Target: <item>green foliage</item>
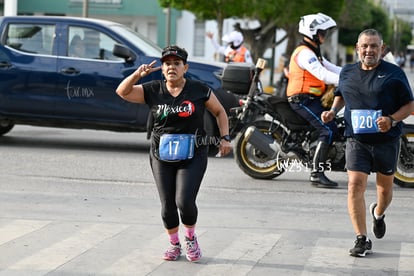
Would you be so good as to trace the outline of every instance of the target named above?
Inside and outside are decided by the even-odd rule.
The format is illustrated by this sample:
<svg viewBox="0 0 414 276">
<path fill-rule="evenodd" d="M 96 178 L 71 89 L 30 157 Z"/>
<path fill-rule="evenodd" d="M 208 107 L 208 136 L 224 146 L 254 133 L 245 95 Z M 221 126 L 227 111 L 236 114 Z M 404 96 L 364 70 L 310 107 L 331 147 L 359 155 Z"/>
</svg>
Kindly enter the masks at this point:
<svg viewBox="0 0 414 276">
<path fill-rule="evenodd" d="M 372 22 L 371 7 L 371 3 L 367 0 L 347 0 L 339 17 L 337 22 L 340 28 L 343 28 L 351 30 L 355 29 L 356 30 L 360 29 L 364 26 L 368 25 Z"/>
<path fill-rule="evenodd" d="M 365 27 L 370 25 L 372 21 L 371 4 L 366 0 L 349 0 L 345 2 L 345 6 L 340 16 L 338 21 L 339 29 L 339 35 L 338 39 L 341 44 L 348 46 L 356 44 L 357 38 L 359 34 Z"/>
<path fill-rule="evenodd" d="M 376 29 L 382 34 L 384 42 L 389 42 L 391 38 L 390 36 L 391 30 L 391 23 L 389 19 L 388 20 L 389 17 L 385 10 L 380 7 L 376 6 L 372 6 L 371 11 L 372 17 L 372 21 L 371 25 L 366 27 L 372 27 Z"/>
<path fill-rule="evenodd" d="M 254 60 L 261 56 L 267 48 L 276 45 L 282 41 L 274 41 L 274 33 L 277 28 L 283 28 L 288 32 L 287 36 L 289 40 L 288 48 L 292 48 L 296 44 L 297 32 L 297 24 L 301 16 L 308 14 L 320 12 L 327 14 L 336 20 L 339 30 L 339 42 L 346 46 L 355 45 L 359 33 L 364 29 L 374 27 L 384 35 L 384 41 L 389 41 L 393 39 L 392 34 L 392 24 L 390 23 L 388 14 L 380 7 L 374 4 L 372 0 L 336 0 L 333 4 L 332 0 L 215 0 L 158 0 L 162 7 L 169 7 L 181 10 L 187 10 L 195 14 L 197 18 L 206 20 L 211 19 L 217 20 L 219 27 L 219 35 L 221 35 L 222 26 L 224 19 L 232 17 L 257 20 L 261 26 L 254 30 L 243 29 L 243 26 L 235 26 L 242 32 L 245 37 L 245 42 L 250 46 Z M 406 41 L 411 39 L 411 32 L 406 31 L 407 27 L 403 24 L 399 24 L 402 33 L 397 38 L 402 40 L 401 45 L 406 45 Z"/>
<path fill-rule="evenodd" d="M 374 4 L 367 0 L 348 0 L 346 4 L 345 8 L 339 19 L 339 43 L 346 46 L 353 46 L 357 41 L 358 36 L 361 31 L 368 28 L 374 28 L 381 32 L 384 40 L 386 44 L 390 44 L 391 38 L 391 24 L 387 12 L 381 7 Z"/>
<path fill-rule="evenodd" d="M 293 39 L 297 32 L 297 25 L 301 16 L 312 13 L 322 12 L 329 15 L 334 18 L 338 17 L 346 0 L 336 0 L 334 6 L 331 0 L 264 0 L 167 0 L 158 0 L 162 7 L 169 7 L 181 10 L 187 10 L 192 12 L 200 19 L 213 19 L 217 20 L 219 27 L 219 37 L 221 37 L 222 26 L 224 19 L 232 17 L 256 20 L 260 23 L 260 27 L 254 30 L 244 29 L 240 26 L 234 27 L 242 32 L 245 38 L 245 42 L 250 47 L 254 61 L 261 56 L 269 48 L 282 41 L 277 41 L 275 44 L 274 37 L 277 28 L 282 28 L 286 30 L 296 30 L 289 33 Z"/>
<path fill-rule="evenodd" d="M 250 2 L 243 0 L 207 0 L 209 1 L 201 0 L 158 0 L 161 6 L 165 8 L 168 7 L 174 8 L 180 10 L 186 10 L 190 11 L 195 14 L 197 18 L 206 20 L 222 18 L 226 18 L 234 16 L 244 17 L 244 11 L 243 7 L 245 6 L 243 2 Z"/>
<path fill-rule="evenodd" d="M 400 34 L 396 42 L 395 41 L 396 45 L 394 45 L 394 48 L 401 51 L 405 51 L 407 45 L 411 44 L 412 37 L 411 26 L 409 23 L 401 20 L 400 19 L 398 23 L 399 31 L 398 33 Z"/>
</svg>

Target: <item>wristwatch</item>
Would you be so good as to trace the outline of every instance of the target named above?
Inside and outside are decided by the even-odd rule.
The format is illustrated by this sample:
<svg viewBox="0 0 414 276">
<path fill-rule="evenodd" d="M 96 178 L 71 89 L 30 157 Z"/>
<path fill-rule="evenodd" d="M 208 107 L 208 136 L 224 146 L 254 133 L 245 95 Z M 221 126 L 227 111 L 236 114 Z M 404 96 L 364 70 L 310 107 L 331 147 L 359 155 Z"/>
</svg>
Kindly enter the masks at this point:
<svg viewBox="0 0 414 276">
<path fill-rule="evenodd" d="M 222 137 L 221 135 L 220 140 L 224 140 L 228 142 L 231 142 L 231 139 L 230 135 L 225 135 L 223 136 Z"/>
<path fill-rule="evenodd" d="M 399 123 L 395 120 L 394 119 L 391 115 L 387 116 L 390 118 L 391 122 L 391 126 L 394 127 Z"/>
</svg>

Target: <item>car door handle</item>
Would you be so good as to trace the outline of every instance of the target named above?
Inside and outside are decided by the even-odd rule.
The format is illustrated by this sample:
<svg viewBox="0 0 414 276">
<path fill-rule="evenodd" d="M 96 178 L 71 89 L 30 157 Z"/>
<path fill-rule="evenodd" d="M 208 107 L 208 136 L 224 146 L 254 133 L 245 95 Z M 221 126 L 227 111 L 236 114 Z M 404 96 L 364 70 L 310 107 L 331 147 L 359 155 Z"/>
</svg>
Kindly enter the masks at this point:
<svg viewBox="0 0 414 276">
<path fill-rule="evenodd" d="M 8 68 L 12 66 L 9 62 L 3 61 L 1 61 L 0 64 L 0 68 Z"/>
<path fill-rule="evenodd" d="M 80 70 L 75 69 L 77 68 L 70 67 L 69 68 L 65 68 L 61 69 L 61 72 L 65 74 L 79 74 L 80 72 Z"/>
</svg>

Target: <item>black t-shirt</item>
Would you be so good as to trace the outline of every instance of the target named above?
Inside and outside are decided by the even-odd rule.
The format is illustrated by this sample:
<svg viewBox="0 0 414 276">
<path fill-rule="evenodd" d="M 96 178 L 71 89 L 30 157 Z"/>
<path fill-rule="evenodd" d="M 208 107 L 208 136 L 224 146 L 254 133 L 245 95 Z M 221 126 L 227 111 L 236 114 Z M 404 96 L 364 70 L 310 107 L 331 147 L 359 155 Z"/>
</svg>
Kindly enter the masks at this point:
<svg viewBox="0 0 414 276">
<path fill-rule="evenodd" d="M 363 142 L 370 143 L 378 143 L 392 140 L 401 134 L 401 123 L 386 133 L 354 134 L 352 126 L 351 113 L 351 109 L 359 109 L 382 110 L 382 116 L 390 115 L 397 111 L 402 106 L 413 100 L 412 92 L 409 83 L 405 74 L 401 68 L 388 62 L 382 60 L 380 64 L 373 70 L 362 70 L 360 62 L 352 64 L 345 65 L 341 71 L 340 75 L 338 88 L 334 94 L 342 96 L 345 101 L 345 110 L 344 114 L 346 123 L 346 128 L 345 135 L 348 137 L 353 137 Z"/>
<path fill-rule="evenodd" d="M 153 141 L 157 147 L 161 135 L 165 133 L 188 134 L 194 134 L 198 137 L 205 136 L 204 123 L 205 102 L 208 100 L 211 94 L 211 88 L 198 81 L 187 79 L 184 88 L 177 97 L 173 97 L 168 91 L 165 82 L 160 80 L 148 82 L 143 84 L 144 94 L 146 104 L 150 107 L 150 115 L 153 119 L 152 134 Z"/>
</svg>

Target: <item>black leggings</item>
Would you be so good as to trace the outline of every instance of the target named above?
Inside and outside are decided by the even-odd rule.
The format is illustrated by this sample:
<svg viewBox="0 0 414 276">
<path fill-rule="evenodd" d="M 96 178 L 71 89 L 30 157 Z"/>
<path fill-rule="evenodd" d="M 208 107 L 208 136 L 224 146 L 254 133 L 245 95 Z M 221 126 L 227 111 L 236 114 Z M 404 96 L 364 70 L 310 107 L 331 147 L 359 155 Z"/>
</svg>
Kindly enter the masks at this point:
<svg viewBox="0 0 414 276">
<path fill-rule="evenodd" d="M 176 162 L 167 162 L 161 161 L 154 157 L 152 149 L 150 152 L 150 163 L 158 191 L 161 203 L 161 215 L 165 229 L 171 229 L 179 226 L 179 222 L 178 209 L 182 223 L 186 225 L 193 225 L 197 222 L 198 210 L 196 203 L 196 198 L 205 172 L 207 167 L 208 153 L 206 146 L 196 149 L 193 159 Z"/>
</svg>

